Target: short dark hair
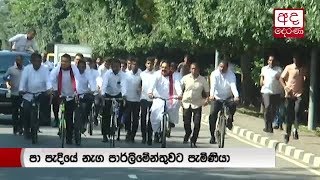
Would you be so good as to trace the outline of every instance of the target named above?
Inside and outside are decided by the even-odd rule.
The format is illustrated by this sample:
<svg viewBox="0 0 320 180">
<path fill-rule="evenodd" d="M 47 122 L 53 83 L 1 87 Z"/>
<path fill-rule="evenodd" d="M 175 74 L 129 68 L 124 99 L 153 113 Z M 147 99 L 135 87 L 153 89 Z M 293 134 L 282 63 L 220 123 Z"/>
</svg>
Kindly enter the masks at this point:
<svg viewBox="0 0 320 180">
<path fill-rule="evenodd" d="M 39 53 L 32 53 L 31 58 L 31 60 L 36 60 L 34 59 L 39 58 L 41 61 L 42 57 Z"/>
<path fill-rule="evenodd" d="M 198 70 L 199 68 L 199 67 L 198 63 L 194 62 L 190 65 L 194 65 Z"/>
<path fill-rule="evenodd" d="M 106 59 L 105 57 L 103 61 L 108 63 L 112 63 L 111 62 L 113 58 L 111 57 L 106 57 Z"/>
<path fill-rule="evenodd" d="M 111 63 L 112 65 L 117 64 L 119 64 L 121 67 L 121 63 L 119 59 L 115 58 L 111 58 Z"/>
<path fill-rule="evenodd" d="M 146 60 L 147 61 L 154 63 L 154 60 L 157 58 L 153 57 L 147 57 Z"/>
<path fill-rule="evenodd" d="M 78 56 L 82 58 L 83 60 L 84 56 L 82 53 L 78 53 L 74 56 Z"/>
<path fill-rule="evenodd" d="M 84 64 L 86 67 L 86 61 L 82 59 L 78 61 L 78 66 L 80 64 Z"/>
<path fill-rule="evenodd" d="M 71 56 L 68 54 L 64 54 L 60 57 L 62 58 L 63 57 L 67 59 L 71 62 Z"/>
<path fill-rule="evenodd" d="M 36 30 L 34 28 L 30 28 L 27 32 L 28 33 L 32 33 L 36 34 Z"/>
<path fill-rule="evenodd" d="M 229 66 L 229 62 L 226 60 L 220 60 L 219 64 L 222 64 L 220 63 L 227 65 L 228 68 Z"/>
</svg>

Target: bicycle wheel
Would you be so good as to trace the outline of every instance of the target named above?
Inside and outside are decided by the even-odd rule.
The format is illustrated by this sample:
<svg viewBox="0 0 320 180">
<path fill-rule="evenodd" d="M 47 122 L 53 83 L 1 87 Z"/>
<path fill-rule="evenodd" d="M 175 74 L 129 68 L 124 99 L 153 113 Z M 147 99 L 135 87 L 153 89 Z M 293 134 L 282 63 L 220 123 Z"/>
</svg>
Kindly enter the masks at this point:
<svg viewBox="0 0 320 180">
<path fill-rule="evenodd" d="M 111 117 L 110 131 L 109 138 L 110 143 L 110 147 L 115 147 L 115 117 L 114 113 Z"/>
<path fill-rule="evenodd" d="M 93 132 L 93 125 L 94 121 L 93 123 L 94 119 L 94 112 L 95 110 L 93 106 L 90 112 L 89 119 L 88 130 L 90 135 L 92 136 Z"/>
<path fill-rule="evenodd" d="M 31 123 L 31 130 L 32 140 L 32 144 L 36 144 L 38 139 L 38 135 L 37 120 L 38 122 L 37 118 L 38 120 L 37 113 L 37 108 L 36 106 L 32 106 L 30 117 Z"/>
<path fill-rule="evenodd" d="M 162 123 L 161 127 L 162 125 L 161 140 L 161 148 L 165 148 L 166 146 L 167 129 L 167 127 L 168 117 L 166 113 L 165 115 L 164 113 Z"/>
<path fill-rule="evenodd" d="M 77 146 L 81 145 L 81 136 L 82 122 L 81 111 L 80 107 L 77 107 L 74 114 L 75 124 L 74 130 L 75 138 L 76 145 L 79 145 Z"/>
<path fill-rule="evenodd" d="M 65 141 L 66 137 L 66 123 L 64 118 L 63 117 L 60 121 L 60 127 L 59 129 L 60 133 L 59 133 L 61 141 L 61 147 L 64 148 Z"/>
<path fill-rule="evenodd" d="M 219 141 L 219 148 L 223 148 L 224 146 L 225 135 L 226 125 L 226 118 L 224 115 L 220 117 L 219 126 L 220 137 L 218 138 L 221 139 L 217 141 Z"/>
</svg>

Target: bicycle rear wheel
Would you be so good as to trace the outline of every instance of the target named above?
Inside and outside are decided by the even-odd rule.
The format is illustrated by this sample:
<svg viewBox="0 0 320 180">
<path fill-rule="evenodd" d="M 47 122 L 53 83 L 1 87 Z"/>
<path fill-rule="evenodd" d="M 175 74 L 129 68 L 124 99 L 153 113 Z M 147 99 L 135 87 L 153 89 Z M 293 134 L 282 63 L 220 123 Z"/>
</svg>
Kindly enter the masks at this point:
<svg viewBox="0 0 320 180">
<path fill-rule="evenodd" d="M 161 128 L 162 128 L 161 137 L 161 148 L 165 148 L 166 146 L 167 129 L 168 116 L 165 114 L 164 113 Z"/>
<path fill-rule="evenodd" d="M 115 147 L 115 130 L 116 132 L 115 128 L 116 130 L 115 123 L 115 116 L 114 113 L 111 117 L 110 133 L 109 135 L 110 147 L 113 148 Z"/>
<path fill-rule="evenodd" d="M 219 129 L 220 137 L 218 138 L 219 144 L 219 148 L 224 148 L 225 135 L 226 125 L 226 118 L 225 116 L 221 116 L 220 118 L 219 125 Z"/>
<path fill-rule="evenodd" d="M 59 134 L 61 141 L 61 147 L 64 148 L 66 137 L 66 126 L 64 118 L 60 120 L 60 124 L 59 128 L 60 126 L 59 130 L 60 132 Z"/>
</svg>

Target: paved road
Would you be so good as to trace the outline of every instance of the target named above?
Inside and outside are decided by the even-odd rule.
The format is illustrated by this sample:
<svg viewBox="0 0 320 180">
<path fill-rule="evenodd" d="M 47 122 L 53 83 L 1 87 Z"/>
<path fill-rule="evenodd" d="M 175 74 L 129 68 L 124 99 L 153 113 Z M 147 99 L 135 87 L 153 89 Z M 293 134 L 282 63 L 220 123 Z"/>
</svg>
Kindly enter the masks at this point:
<svg viewBox="0 0 320 180">
<path fill-rule="evenodd" d="M 80 168 L 82 169 L 70 168 L 52 169 L 46 168 L 38 169 L 32 168 L 26 169 L 0 169 L 0 179 L 7 180 L 19 180 L 23 177 L 27 177 L 34 180 L 57 180 L 72 179 L 81 180 L 112 179 L 125 180 L 132 179 L 147 180 L 151 179 L 158 180 L 168 179 L 172 180 L 187 179 L 235 179 L 308 179 L 320 179 L 317 175 L 292 163 L 277 157 L 276 160 L 276 168 L 268 169 L 233 169 L 229 168 L 209 169 L 166 169 L 144 168 L 119 168 L 115 169 L 97 168 Z M 48 147 L 52 148 L 59 147 L 59 141 L 56 128 L 43 127 L 40 129 L 44 132 L 39 136 L 39 145 L 31 145 L 31 141 L 24 140 L 22 136 L 16 136 L 12 135 L 12 127 L 3 124 L 0 128 L 0 147 Z M 108 148 L 109 144 L 101 142 L 101 137 L 99 127 L 97 126 L 93 136 L 84 137 L 81 147 L 87 147 Z M 184 132 L 182 125 L 180 124 L 175 129 L 173 133 L 173 137 L 169 139 L 168 147 L 177 147 L 186 148 L 190 146 L 182 143 Z M 243 148 L 256 148 L 247 142 L 231 135 L 226 138 L 226 147 Z M 215 148 L 218 146 L 208 144 L 209 138 L 209 132 L 206 124 L 202 124 L 202 128 L 198 144 L 198 147 L 210 147 Z M 149 146 L 141 144 L 141 137 L 139 133 L 135 144 L 122 142 L 117 143 L 116 147 L 129 147 L 140 148 Z M 156 148 L 160 146 L 155 144 L 152 147 Z M 75 148 L 75 145 L 70 145 L 69 148 Z"/>
</svg>

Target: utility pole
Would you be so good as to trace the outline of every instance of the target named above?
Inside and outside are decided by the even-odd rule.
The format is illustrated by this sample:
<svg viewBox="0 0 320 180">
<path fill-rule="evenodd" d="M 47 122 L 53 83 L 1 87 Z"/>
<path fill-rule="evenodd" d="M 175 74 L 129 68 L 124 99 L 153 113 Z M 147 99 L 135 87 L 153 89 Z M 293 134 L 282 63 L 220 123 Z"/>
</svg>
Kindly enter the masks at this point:
<svg viewBox="0 0 320 180">
<path fill-rule="evenodd" d="M 318 68 L 317 53 L 317 49 L 315 48 L 313 48 L 311 52 L 310 74 L 309 100 L 308 117 L 308 129 L 311 130 L 315 130 L 316 128 L 316 114 L 319 102 L 319 99 L 318 101 L 316 100 L 317 92 L 316 94 L 317 88 L 317 82 L 319 82 L 319 78 L 317 75 Z"/>
</svg>

